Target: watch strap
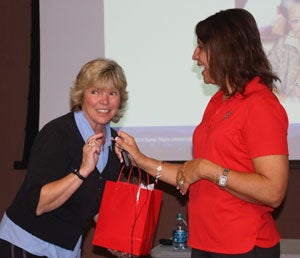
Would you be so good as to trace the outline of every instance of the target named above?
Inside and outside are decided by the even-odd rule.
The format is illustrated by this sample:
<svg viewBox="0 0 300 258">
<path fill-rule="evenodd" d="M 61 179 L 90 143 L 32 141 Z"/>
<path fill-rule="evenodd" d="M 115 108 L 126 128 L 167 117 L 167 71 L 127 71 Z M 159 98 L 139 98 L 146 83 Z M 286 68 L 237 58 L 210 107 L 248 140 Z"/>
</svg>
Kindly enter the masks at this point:
<svg viewBox="0 0 300 258">
<path fill-rule="evenodd" d="M 77 177 L 83 181 L 87 180 L 86 179 L 86 178 L 82 176 L 79 172 L 79 169 L 75 169 L 72 173 L 76 175 Z"/>
</svg>

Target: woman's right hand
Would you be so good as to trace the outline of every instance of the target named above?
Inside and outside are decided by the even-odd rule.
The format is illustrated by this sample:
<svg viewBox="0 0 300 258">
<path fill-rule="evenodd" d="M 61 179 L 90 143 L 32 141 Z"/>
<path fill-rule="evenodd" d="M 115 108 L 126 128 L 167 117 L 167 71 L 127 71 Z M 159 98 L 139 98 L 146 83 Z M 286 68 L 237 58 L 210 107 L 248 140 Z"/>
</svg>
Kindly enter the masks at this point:
<svg viewBox="0 0 300 258">
<path fill-rule="evenodd" d="M 103 133 L 99 133 L 89 137 L 86 143 L 83 147 L 83 155 L 82 162 L 80 168 L 80 174 L 85 177 L 86 177 L 94 170 L 99 158 L 99 156 L 101 153 L 101 149 L 104 144 L 104 142 Z"/>
<path fill-rule="evenodd" d="M 121 161 L 122 161 L 121 149 L 126 150 L 129 154 L 129 158 L 133 166 L 136 166 L 150 175 L 156 178 L 156 182 L 158 179 L 170 184 L 176 186 L 176 177 L 178 169 L 181 165 L 164 162 L 158 160 L 145 155 L 140 151 L 138 147 L 134 138 L 128 134 L 122 131 L 118 131 L 118 136 L 114 139 L 116 143 L 115 146 L 115 151 Z"/>
<path fill-rule="evenodd" d="M 115 147 L 115 151 L 121 162 L 123 161 L 123 158 L 120 151 L 125 150 L 130 154 L 128 156 L 131 162 L 134 166 L 139 166 L 140 161 L 144 156 L 139 149 L 134 138 L 130 135 L 122 131 L 118 131 L 118 136 L 114 139 L 116 143 Z"/>
</svg>

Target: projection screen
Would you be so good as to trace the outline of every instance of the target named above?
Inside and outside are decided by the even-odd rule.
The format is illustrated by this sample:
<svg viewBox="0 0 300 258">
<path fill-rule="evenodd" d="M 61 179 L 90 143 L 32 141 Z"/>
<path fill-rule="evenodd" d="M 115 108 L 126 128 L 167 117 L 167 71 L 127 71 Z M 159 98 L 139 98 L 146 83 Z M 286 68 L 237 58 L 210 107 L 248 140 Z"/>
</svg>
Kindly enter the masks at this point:
<svg viewBox="0 0 300 258">
<path fill-rule="evenodd" d="M 194 28 L 198 21 L 222 9 L 233 8 L 245 8 L 253 14 L 257 21 L 265 49 L 282 79 L 282 84 L 277 86 L 284 91 L 284 86 L 288 83 L 297 85 L 297 78 L 293 82 L 283 67 L 278 66 L 278 52 L 276 42 L 284 37 L 289 38 L 288 22 L 280 11 L 281 0 L 264 1 L 258 0 L 239 1 L 227 0 L 212 0 L 208 1 L 194 0 L 122 0 L 86 0 L 42 0 L 40 4 L 41 63 L 40 128 L 48 121 L 69 111 L 69 90 L 81 66 L 89 60 L 103 56 L 116 60 L 124 69 L 128 81 L 129 103 L 125 116 L 118 124 L 111 124 L 117 129 L 124 130 L 135 136 L 140 148 L 147 154 L 163 160 L 178 161 L 191 159 L 192 134 L 195 127 L 200 121 L 205 107 L 211 97 L 218 89 L 212 85 L 205 85 L 201 77 L 201 72 L 192 59 L 192 54 L 196 44 Z M 295 92 L 288 92 L 280 99 L 288 114 L 290 123 L 288 139 L 290 151 L 290 160 L 300 160 L 300 99 Z M 300 22 L 300 12 L 295 16 L 293 22 Z M 293 64 L 293 69 L 299 72 L 300 63 Z M 286 41 L 294 46 L 298 47 L 293 38 Z"/>
</svg>

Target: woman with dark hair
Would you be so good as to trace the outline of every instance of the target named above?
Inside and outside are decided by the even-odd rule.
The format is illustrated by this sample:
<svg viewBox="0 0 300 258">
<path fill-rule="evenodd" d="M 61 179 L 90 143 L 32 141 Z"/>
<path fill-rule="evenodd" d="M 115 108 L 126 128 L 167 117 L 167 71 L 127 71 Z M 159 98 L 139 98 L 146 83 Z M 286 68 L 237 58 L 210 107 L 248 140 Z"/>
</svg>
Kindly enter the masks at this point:
<svg viewBox="0 0 300 258">
<path fill-rule="evenodd" d="M 271 66 L 264 52 L 256 23 L 253 17 L 248 11 L 241 9 L 230 9 L 216 13 L 196 25 L 197 45 L 192 57 L 202 69 L 202 75 L 205 83 L 218 85 L 219 89 L 208 103 L 201 122 L 196 128 L 193 135 L 193 151 L 194 159 L 180 164 L 173 164 L 156 160 L 141 153 L 133 137 L 123 132 L 118 133 L 116 151 L 121 159 L 119 147 L 129 151 L 131 162 L 158 179 L 176 186 L 182 194 L 189 193 L 188 213 L 189 227 L 189 236 L 188 243 L 192 250 L 192 258 L 206 257 L 211 258 L 280 258 L 280 237 L 271 214 L 273 210 L 281 204 L 286 192 L 288 181 L 288 151 L 287 140 L 288 118 L 284 109 L 273 92 L 275 81 L 280 79 L 272 72 Z"/>
<path fill-rule="evenodd" d="M 36 137 L 32 149 L 27 173 L 24 181 L 12 204 L 7 208 L 0 225 L 0 257 L 10 258 L 30 258 L 37 257 L 60 258 L 81 258 L 81 247 L 83 235 L 97 214 L 99 209 L 106 180 L 116 181 L 121 166 L 110 139 L 118 134 L 110 126 L 111 121 L 117 122 L 122 117 L 128 99 L 127 82 L 122 68 L 113 60 L 99 58 L 88 62 L 81 69 L 71 90 L 71 112 L 51 121 L 43 127 Z"/>
</svg>

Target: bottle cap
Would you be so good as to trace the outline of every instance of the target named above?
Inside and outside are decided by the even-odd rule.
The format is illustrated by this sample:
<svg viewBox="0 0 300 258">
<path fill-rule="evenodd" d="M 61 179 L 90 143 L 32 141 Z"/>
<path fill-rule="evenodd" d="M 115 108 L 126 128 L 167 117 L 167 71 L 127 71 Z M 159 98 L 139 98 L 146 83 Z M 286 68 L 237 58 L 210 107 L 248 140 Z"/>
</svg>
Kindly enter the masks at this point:
<svg viewBox="0 0 300 258">
<path fill-rule="evenodd" d="M 177 215 L 177 219 L 182 219 L 183 218 L 182 213 L 178 213 Z"/>
</svg>

